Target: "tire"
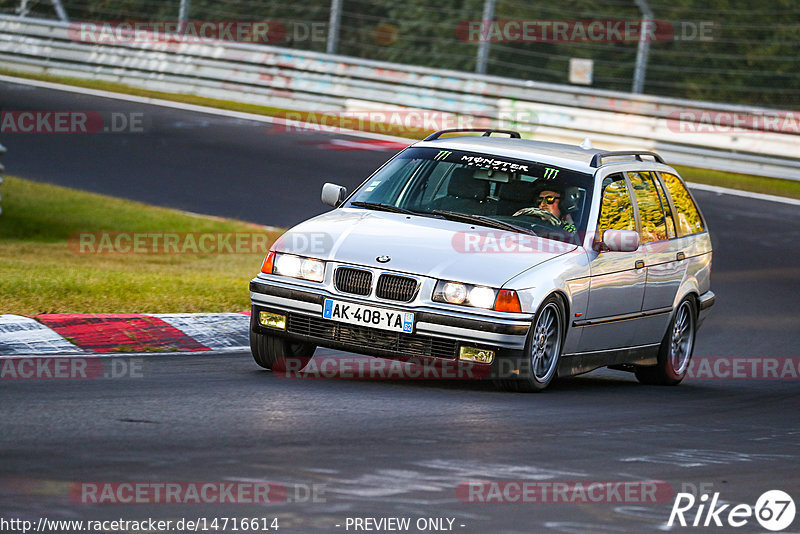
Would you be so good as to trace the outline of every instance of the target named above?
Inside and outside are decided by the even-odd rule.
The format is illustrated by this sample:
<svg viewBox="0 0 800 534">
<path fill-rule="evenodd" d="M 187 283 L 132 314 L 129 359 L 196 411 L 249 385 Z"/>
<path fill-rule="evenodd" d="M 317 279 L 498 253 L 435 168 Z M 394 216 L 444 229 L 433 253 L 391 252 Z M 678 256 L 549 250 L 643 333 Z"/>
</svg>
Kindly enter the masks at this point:
<svg viewBox="0 0 800 534">
<path fill-rule="evenodd" d="M 694 299 L 686 296 L 679 304 L 668 327 L 659 349 L 658 362 L 655 366 L 636 367 L 635 374 L 640 383 L 648 385 L 677 385 L 685 378 L 692 356 L 697 328 L 697 310 Z"/>
<path fill-rule="evenodd" d="M 565 313 L 563 304 L 559 297 L 552 295 L 543 302 L 534 318 L 526 341 L 523 358 L 519 362 L 519 376 L 512 378 L 501 378 L 495 379 L 495 385 L 499 388 L 507 391 L 522 392 L 540 392 L 547 388 L 556 376 L 565 332 Z"/>
<path fill-rule="evenodd" d="M 316 346 L 312 344 L 295 342 L 281 337 L 256 333 L 251 325 L 250 334 L 250 344 L 251 352 L 255 362 L 264 369 L 276 371 L 299 371 L 307 365 L 316 350 Z"/>
</svg>

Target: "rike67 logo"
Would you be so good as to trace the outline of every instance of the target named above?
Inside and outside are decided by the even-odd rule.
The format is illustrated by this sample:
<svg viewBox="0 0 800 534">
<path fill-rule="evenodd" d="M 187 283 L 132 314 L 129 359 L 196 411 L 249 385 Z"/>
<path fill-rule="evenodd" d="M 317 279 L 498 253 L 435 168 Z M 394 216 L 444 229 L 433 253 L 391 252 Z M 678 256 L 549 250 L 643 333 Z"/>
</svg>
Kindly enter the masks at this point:
<svg viewBox="0 0 800 534">
<path fill-rule="evenodd" d="M 710 499 L 708 494 L 702 494 L 698 499 L 692 493 L 677 493 L 667 525 L 672 528 L 676 523 L 682 527 L 729 527 L 738 528 L 747 524 L 754 518 L 762 528 L 771 531 L 781 531 L 789 527 L 795 519 L 796 510 L 794 501 L 786 492 L 779 490 L 770 490 L 762 494 L 757 500 L 754 507 L 748 504 L 734 504 L 720 502 L 720 493 L 716 491 Z"/>
</svg>

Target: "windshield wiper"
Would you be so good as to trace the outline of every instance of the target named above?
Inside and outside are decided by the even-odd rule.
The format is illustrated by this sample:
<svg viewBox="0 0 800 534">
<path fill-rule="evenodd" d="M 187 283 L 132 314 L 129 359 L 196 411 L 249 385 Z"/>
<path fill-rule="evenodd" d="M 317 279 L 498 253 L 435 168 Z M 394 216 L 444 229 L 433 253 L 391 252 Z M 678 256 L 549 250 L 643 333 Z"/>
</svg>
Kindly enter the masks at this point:
<svg viewBox="0 0 800 534">
<path fill-rule="evenodd" d="M 534 231 L 509 223 L 488 217 L 472 214 L 467 214 L 445 210 L 433 210 L 432 214 L 440 215 L 450 220 L 472 223 L 476 223 L 485 226 L 533 235 L 537 235 Z"/>
<path fill-rule="evenodd" d="M 358 207 L 362 207 L 379 211 L 384 211 L 389 212 L 407 214 L 414 215 L 418 215 L 421 213 L 416 212 L 403 208 L 388 204 L 371 202 L 354 201 L 349 204 Z"/>
</svg>

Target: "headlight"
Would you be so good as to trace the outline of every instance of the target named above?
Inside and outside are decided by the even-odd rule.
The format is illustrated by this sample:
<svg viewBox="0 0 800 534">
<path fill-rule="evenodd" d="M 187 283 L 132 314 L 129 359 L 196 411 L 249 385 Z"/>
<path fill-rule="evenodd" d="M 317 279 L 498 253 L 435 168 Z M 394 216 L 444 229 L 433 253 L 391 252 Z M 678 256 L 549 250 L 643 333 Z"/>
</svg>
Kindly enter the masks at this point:
<svg viewBox="0 0 800 534">
<path fill-rule="evenodd" d="M 324 277 L 324 263 L 321 261 L 310 259 L 304 259 L 301 265 L 300 274 L 301 278 L 321 282 Z"/>
<path fill-rule="evenodd" d="M 458 304 L 487 309 L 491 309 L 494 305 L 497 294 L 497 290 L 482 286 L 477 286 L 449 281 L 439 281 L 433 295 L 433 300 L 439 302 L 444 302 L 452 304 Z"/>
<path fill-rule="evenodd" d="M 520 301 L 516 291 L 505 289 L 496 289 L 483 286 L 478 286 L 456 282 L 439 280 L 432 296 L 432 301 L 461 305 L 512 313 L 521 313 Z"/>
<path fill-rule="evenodd" d="M 443 287 L 442 294 L 444 301 L 454 304 L 461 304 L 465 301 L 467 293 L 466 286 L 463 284 L 451 282 L 446 282 Z"/>
<path fill-rule="evenodd" d="M 302 257 L 290 254 L 276 254 L 274 262 L 273 274 L 312 281 L 318 282 L 322 282 L 324 278 L 324 261 Z"/>
<path fill-rule="evenodd" d="M 496 292 L 488 287 L 476 286 L 471 289 L 468 297 L 468 301 L 472 306 L 489 309 L 493 307 L 496 296 Z"/>
<path fill-rule="evenodd" d="M 276 257 L 274 265 L 274 274 L 291 277 L 299 278 L 302 259 L 297 256 L 285 254 L 281 254 Z"/>
</svg>

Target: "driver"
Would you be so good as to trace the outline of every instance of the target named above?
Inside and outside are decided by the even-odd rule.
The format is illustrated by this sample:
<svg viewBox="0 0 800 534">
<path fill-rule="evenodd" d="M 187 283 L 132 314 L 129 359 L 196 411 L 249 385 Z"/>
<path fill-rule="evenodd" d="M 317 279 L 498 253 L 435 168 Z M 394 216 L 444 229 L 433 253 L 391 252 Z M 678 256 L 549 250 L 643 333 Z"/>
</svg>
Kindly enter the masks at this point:
<svg viewBox="0 0 800 534">
<path fill-rule="evenodd" d="M 540 192 L 537 198 L 537 206 L 533 207 L 524 208 L 514 213 L 514 216 L 529 215 L 541 210 L 545 211 L 553 215 L 559 222 L 559 226 L 563 229 L 570 232 L 574 232 L 576 228 L 570 215 L 562 216 L 560 205 L 561 195 L 560 191 L 549 189 L 545 189 Z"/>
</svg>

